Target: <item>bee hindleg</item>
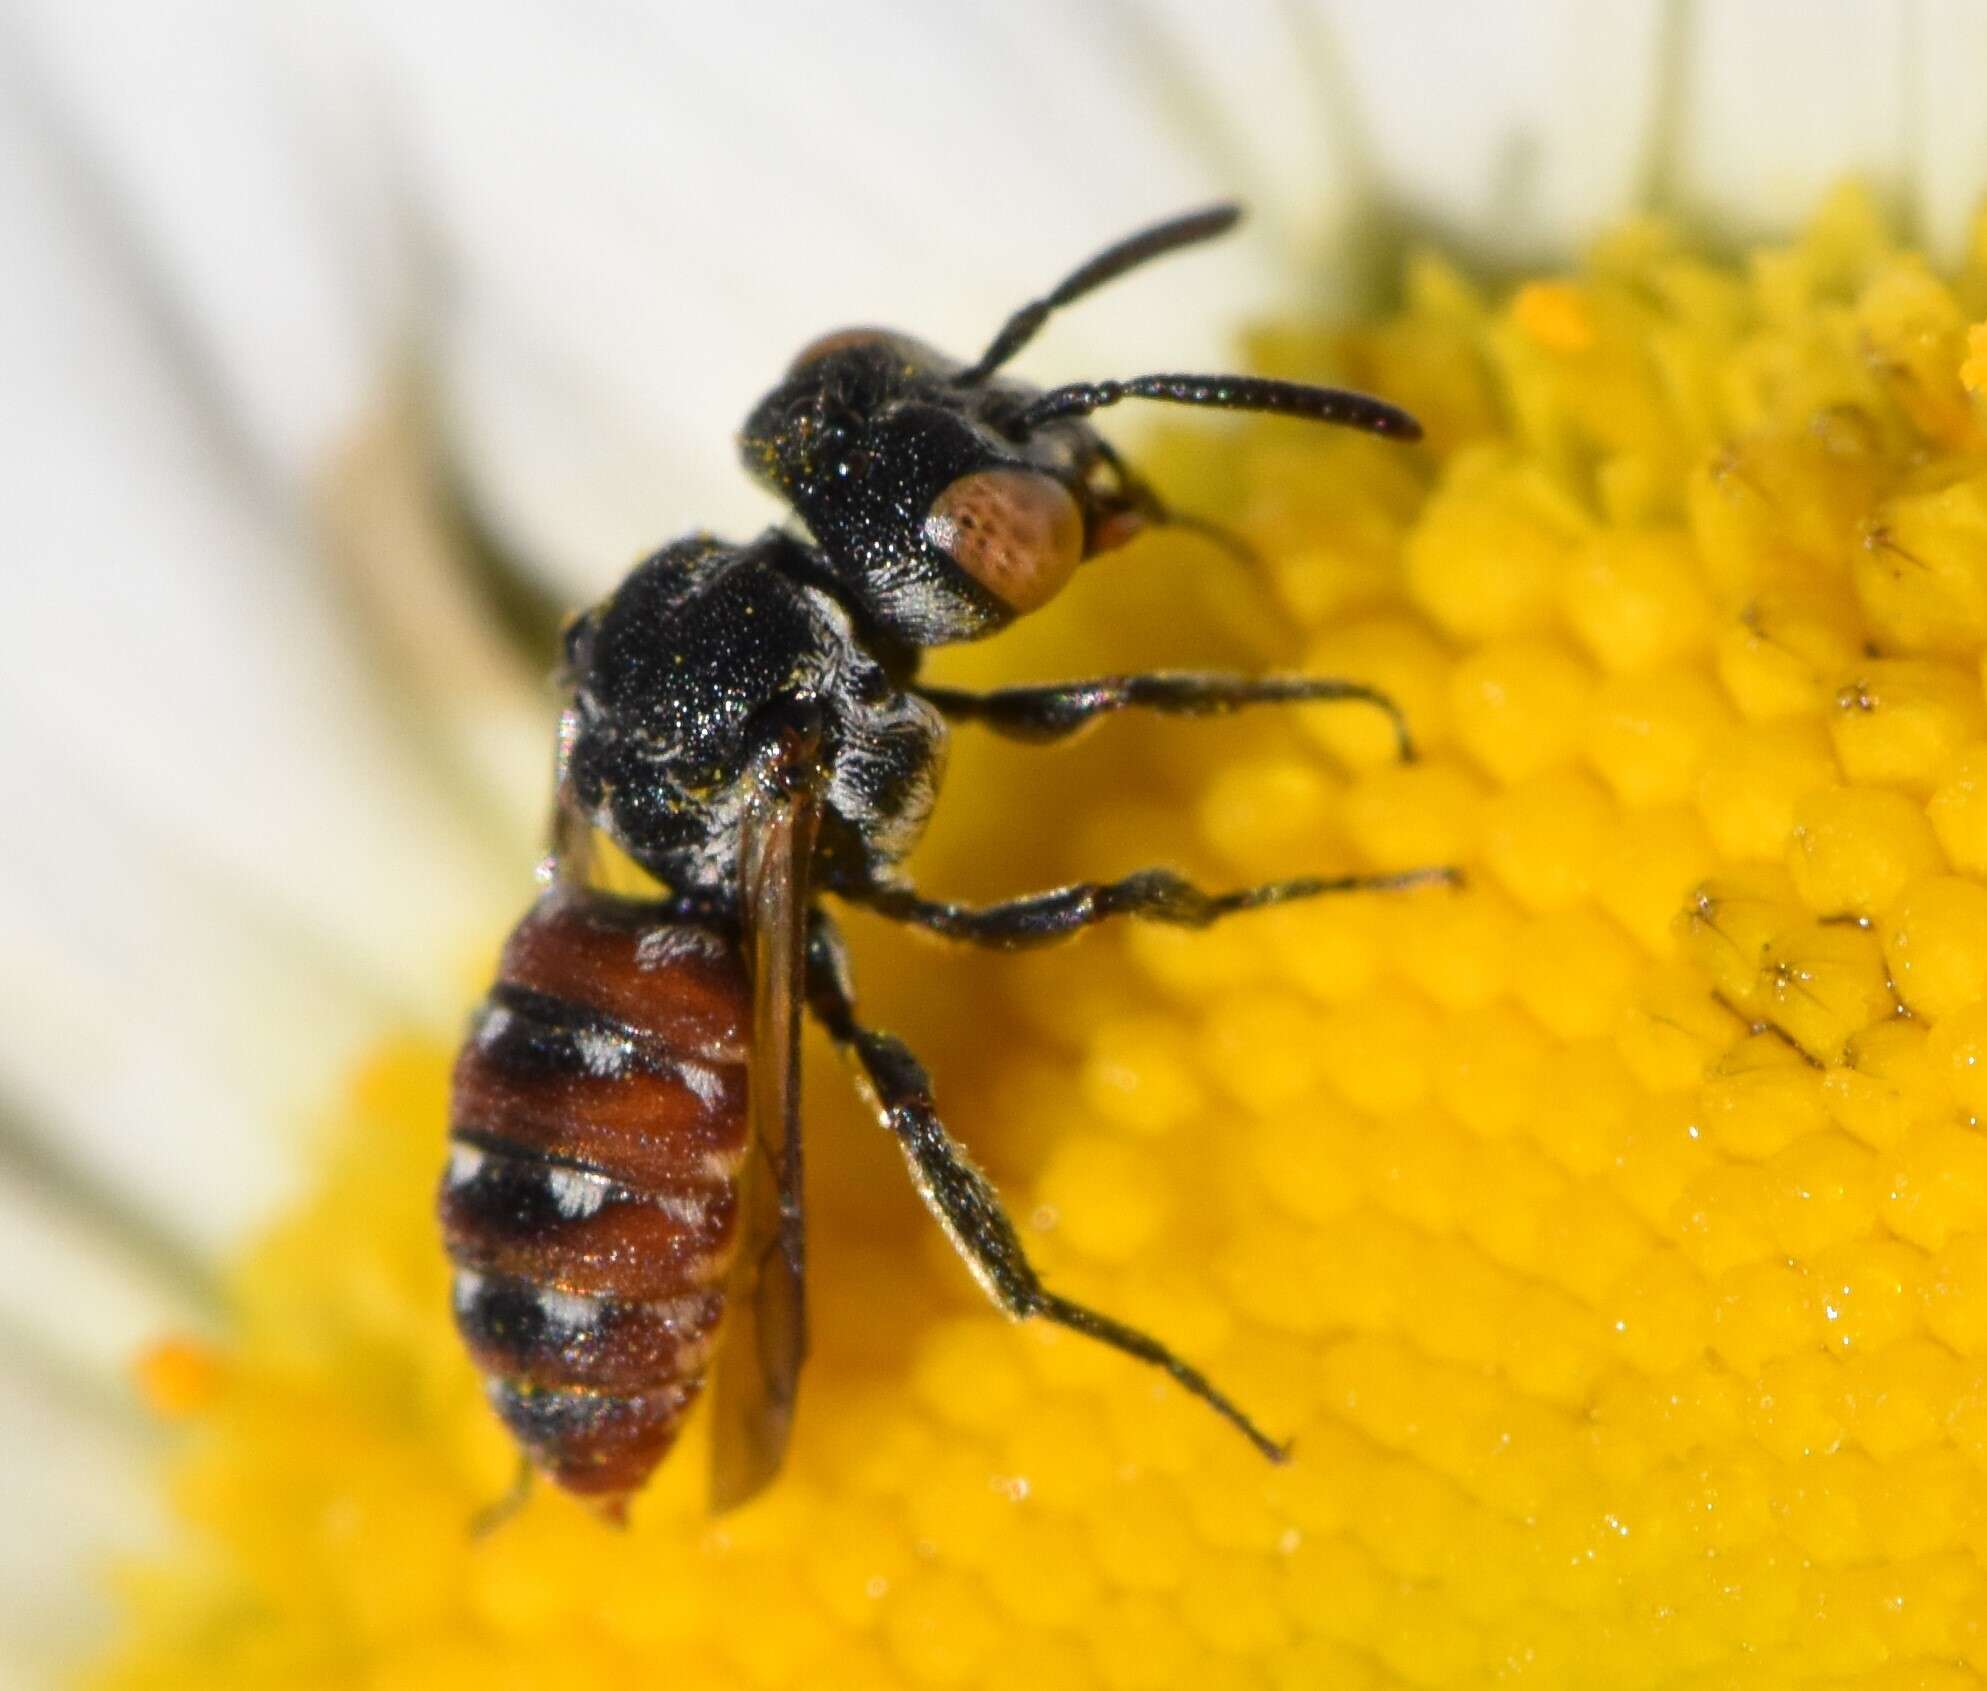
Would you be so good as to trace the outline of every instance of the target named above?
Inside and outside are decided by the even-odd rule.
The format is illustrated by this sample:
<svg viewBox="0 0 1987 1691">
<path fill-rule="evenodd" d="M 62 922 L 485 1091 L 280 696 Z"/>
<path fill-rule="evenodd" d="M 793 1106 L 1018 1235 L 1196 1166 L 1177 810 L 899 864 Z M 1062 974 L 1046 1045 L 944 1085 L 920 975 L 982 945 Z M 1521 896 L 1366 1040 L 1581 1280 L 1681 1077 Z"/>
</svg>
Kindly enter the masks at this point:
<svg viewBox="0 0 1987 1691">
<path fill-rule="evenodd" d="M 1414 760 L 1414 744 L 1399 706 L 1385 692 L 1364 683 L 1329 677 L 1257 677 L 1221 672 L 1175 672 L 1107 676 L 1067 682 L 1004 688 L 982 693 L 925 685 L 915 690 L 950 720 L 980 723 L 1007 737 L 1043 744 L 1070 736 L 1099 717 L 1132 708 L 1186 716 L 1223 715 L 1251 705 L 1341 702 L 1360 702 L 1381 710 L 1389 719 L 1402 761 Z"/>
<path fill-rule="evenodd" d="M 534 1487 L 536 1471 L 529 1457 L 520 1456 L 518 1466 L 511 1483 L 503 1494 L 479 1510 L 470 1518 L 469 1531 L 472 1539 L 482 1539 L 513 1519 L 527 1503 Z"/>
<path fill-rule="evenodd" d="M 909 1048 L 892 1035 L 862 1026 L 856 1019 L 850 979 L 838 937 L 825 915 L 815 914 L 807 963 L 808 1006 L 833 1041 L 855 1061 L 883 1122 L 900 1143 L 919 1193 L 986 1292 L 1006 1313 L 1018 1319 L 1041 1318 L 1098 1340 L 1157 1368 L 1233 1424 L 1265 1457 L 1280 1462 L 1287 1452 L 1202 1373 L 1151 1336 L 1044 1288 L 992 1183 L 947 1132 L 936 1111 L 928 1073 Z"/>
<path fill-rule="evenodd" d="M 1459 885 L 1459 871 L 1445 867 L 1366 875 L 1299 878 L 1210 894 L 1165 868 L 1146 869 L 1112 882 L 1081 882 L 984 906 L 929 899 L 903 884 L 876 884 L 834 889 L 849 899 L 891 919 L 926 928 L 945 937 L 1000 949 L 1018 949 L 1051 943 L 1119 915 L 1196 929 L 1241 912 L 1328 894 L 1405 890 L 1425 885 Z"/>
</svg>

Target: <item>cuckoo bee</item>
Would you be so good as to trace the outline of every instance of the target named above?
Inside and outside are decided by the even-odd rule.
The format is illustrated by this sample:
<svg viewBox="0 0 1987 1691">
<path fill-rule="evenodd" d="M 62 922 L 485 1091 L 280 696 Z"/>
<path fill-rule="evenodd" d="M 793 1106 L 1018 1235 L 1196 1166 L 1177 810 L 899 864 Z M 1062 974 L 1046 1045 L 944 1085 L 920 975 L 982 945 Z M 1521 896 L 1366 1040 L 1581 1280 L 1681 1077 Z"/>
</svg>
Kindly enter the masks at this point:
<svg viewBox="0 0 1987 1691">
<path fill-rule="evenodd" d="M 904 1043 L 861 1019 L 836 922 L 823 897 L 969 944 L 1006 949 L 1045 944 L 1119 916 L 1192 926 L 1291 900 L 1450 879 L 1448 871 L 1288 880 L 1213 894 L 1162 868 L 973 906 L 925 895 L 899 869 L 931 812 L 952 723 L 1046 744 L 1125 709 L 1203 716 L 1255 705 L 1355 700 L 1385 712 L 1410 756 L 1401 714 L 1383 693 L 1347 680 L 1203 673 L 1127 674 L 974 693 L 919 680 L 924 649 L 992 635 L 1053 599 L 1080 566 L 1154 524 L 1183 522 L 1085 419 L 1130 399 L 1286 415 L 1413 441 L 1420 429 L 1400 408 L 1354 392 L 1236 374 L 1153 374 L 1035 389 L 1000 373 L 1052 313 L 1147 261 L 1223 234 L 1240 212 L 1221 205 L 1147 228 L 1109 247 L 1013 316 L 970 364 L 892 330 L 847 328 L 809 344 L 744 422 L 743 461 L 800 519 L 738 544 L 699 532 L 664 546 L 568 628 L 548 886 L 510 937 L 454 1070 L 450 1158 L 439 1198 L 459 1328 L 528 1464 L 616 1520 L 668 1449 L 714 1368 L 712 1506 L 736 1506 L 772 1478 L 788 1441 L 806 1340 L 801 1152 L 796 1116 L 799 1021 L 810 1015 L 848 1058 L 930 1210 L 992 1300 L 1010 1316 L 1058 1323 L 1163 1371 L 1274 1460 L 1284 1450 L 1207 1377 L 1156 1338 L 1045 1286 L 993 1186 L 945 1129 L 925 1070 Z M 661 890 L 641 899 L 607 891 L 596 861 L 603 838 L 645 870 Z"/>
</svg>

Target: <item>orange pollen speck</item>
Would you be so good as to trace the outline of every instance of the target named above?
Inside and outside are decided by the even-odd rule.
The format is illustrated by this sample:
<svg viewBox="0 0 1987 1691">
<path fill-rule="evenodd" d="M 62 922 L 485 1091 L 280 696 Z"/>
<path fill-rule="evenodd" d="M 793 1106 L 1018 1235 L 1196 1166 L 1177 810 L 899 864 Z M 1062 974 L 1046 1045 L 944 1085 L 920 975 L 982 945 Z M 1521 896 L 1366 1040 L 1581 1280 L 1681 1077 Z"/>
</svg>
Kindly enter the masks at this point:
<svg viewBox="0 0 1987 1691">
<path fill-rule="evenodd" d="M 1512 318 L 1522 332 L 1540 346 L 1555 353 L 1576 354 L 1592 349 L 1598 335 L 1585 291 L 1566 281 L 1548 280 L 1529 283 L 1520 288 L 1512 302 Z"/>
<path fill-rule="evenodd" d="M 1967 331 L 1967 354 L 1960 367 L 1960 380 L 1963 387 L 1971 394 L 1987 393 L 1987 322 L 1972 324 Z"/>
<path fill-rule="evenodd" d="M 140 1352 L 133 1364 L 134 1379 L 144 1403 L 153 1413 L 167 1419 L 187 1418 L 209 1408 L 219 1394 L 225 1367 L 218 1352 L 203 1342 L 181 1336 L 157 1341 Z"/>
</svg>

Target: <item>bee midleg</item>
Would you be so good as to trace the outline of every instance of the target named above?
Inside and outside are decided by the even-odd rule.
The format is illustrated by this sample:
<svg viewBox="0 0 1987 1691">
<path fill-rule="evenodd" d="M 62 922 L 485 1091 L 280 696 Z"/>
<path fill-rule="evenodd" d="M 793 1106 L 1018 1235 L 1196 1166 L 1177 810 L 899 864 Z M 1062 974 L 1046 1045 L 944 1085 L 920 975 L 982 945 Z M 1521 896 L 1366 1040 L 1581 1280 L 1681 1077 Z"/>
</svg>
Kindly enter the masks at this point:
<svg viewBox="0 0 1987 1691">
<path fill-rule="evenodd" d="M 1364 683 L 1329 677 L 1257 677 L 1225 672 L 1176 672 L 1106 676 L 1067 682 L 1003 688 L 983 693 L 924 685 L 915 690 L 950 720 L 977 722 L 1007 737 L 1044 744 L 1068 737 L 1101 716 L 1135 708 L 1167 715 L 1212 716 L 1255 705 L 1343 702 L 1367 703 L 1387 715 L 1402 761 L 1413 761 L 1416 752 L 1403 714 L 1389 694 Z"/>
<path fill-rule="evenodd" d="M 887 918 L 924 928 L 953 939 L 1000 949 L 1020 949 L 1054 942 L 1119 915 L 1197 929 L 1242 912 L 1328 894 L 1405 890 L 1429 884 L 1459 884 L 1459 872 L 1449 867 L 1438 867 L 1368 875 L 1296 878 L 1211 894 L 1169 870 L 1153 867 L 1111 882 L 1081 882 L 980 907 L 926 898 L 901 882 L 830 886 L 834 892 Z"/>
<path fill-rule="evenodd" d="M 840 939 L 827 915 L 816 911 L 810 931 L 807 962 L 808 1007 L 833 1041 L 855 1061 L 884 1125 L 898 1139 L 920 1195 L 987 1294 L 1012 1318 L 1038 1317 L 1086 1335 L 1160 1369 L 1232 1423 L 1266 1457 L 1280 1462 L 1287 1452 L 1201 1372 L 1151 1336 L 1044 1288 L 993 1185 L 947 1132 L 936 1111 L 929 1076 L 914 1054 L 893 1035 L 865 1027 L 857 1021 L 851 979 Z"/>
</svg>

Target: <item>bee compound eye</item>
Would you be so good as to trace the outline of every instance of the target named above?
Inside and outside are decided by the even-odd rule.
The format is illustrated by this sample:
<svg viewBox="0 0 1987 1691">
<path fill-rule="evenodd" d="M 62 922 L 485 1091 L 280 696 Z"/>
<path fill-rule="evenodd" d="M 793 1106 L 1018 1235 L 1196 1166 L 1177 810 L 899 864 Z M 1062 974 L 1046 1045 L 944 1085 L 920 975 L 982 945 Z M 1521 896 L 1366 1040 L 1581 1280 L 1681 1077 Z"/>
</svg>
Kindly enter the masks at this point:
<svg viewBox="0 0 1987 1691">
<path fill-rule="evenodd" d="M 1084 525 L 1078 504 L 1068 489 L 1052 476 L 1028 469 L 998 468 L 968 473 L 949 484 L 934 502 L 922 528 L 925 538 L 991 594 L 1019 614 L 1045 604 L 1065 586 L 1084 555 Z"/>
</svg>

